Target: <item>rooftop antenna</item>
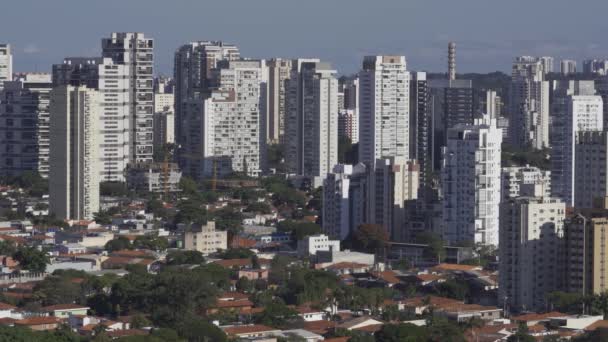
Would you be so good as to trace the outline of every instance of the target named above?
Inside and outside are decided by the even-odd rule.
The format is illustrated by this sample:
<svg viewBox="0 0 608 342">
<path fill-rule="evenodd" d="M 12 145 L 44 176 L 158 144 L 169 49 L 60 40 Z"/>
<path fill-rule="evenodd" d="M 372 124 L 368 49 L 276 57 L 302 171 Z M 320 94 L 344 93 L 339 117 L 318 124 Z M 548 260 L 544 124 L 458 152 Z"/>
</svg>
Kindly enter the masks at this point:
<svg viewBox="0 0 608 342">
<path fill-rule="evenodd" d="M 451 81 L 456 79 L 456 44 L 453 42 L 449 42 L 448 47 L 448 79 Z"/>
</svg>

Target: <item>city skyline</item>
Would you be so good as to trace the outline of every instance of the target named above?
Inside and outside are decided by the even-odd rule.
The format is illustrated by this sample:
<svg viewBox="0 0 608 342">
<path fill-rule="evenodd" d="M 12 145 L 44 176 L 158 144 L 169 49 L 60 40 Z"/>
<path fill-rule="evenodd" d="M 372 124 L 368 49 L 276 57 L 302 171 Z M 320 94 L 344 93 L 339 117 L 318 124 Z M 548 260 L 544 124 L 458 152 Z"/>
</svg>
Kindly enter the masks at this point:
<svg viewBox="0 0 608 342">
<path fill-rule="evenodd" d="M 332 63 L 340 75 L 358 72 L 363 55 L 405 55 L 412 69 L 444 73 L 447 68 L 446 43 L 456 41 L 458 52 L 457 72 L 488 72 L 497 70 L 509 73 L 512 55 L 545 55 L 555 57 L 556 61 L 563 59 L 601 58 L 608 56 L 608 48 L 599 45 L 603 40 L 601 33 L 608 25 L 601 19 L 602 7 L 608 10 L 608 4 L 596 4 L 594 11 L 579 11 L 566 0 L 527 2 L 520 0 L 499 3 L 476 0 L 459 3 L 444 3 L 436 0 L 404 2 L 350 0 L 347 8 L 339 1 L 329 3 L 313 0 L 293 14 L 294 6 L 275 0 L 246 3 L 231 0 L 211 3 L 187 1 L 176 3 L 156 1 L 116 1 L 93 2 L 79 9 L 72 0 L 62 0 L 49 3 L 33 0 L 26 0 L 10 5 L 14 13 L 25 13 L 33 6 L 40 9 L 35 13 L 30 13 L 39 25 L 21 25 L 19 15 L 6 16 L 0 23 L 0 32 L 6 32 L 2 39 L 13 46 L 16 72 L 48 72 L 48 66 L 60 62 L 67 56 L 99 56 L 99 40 L 112 31 L 142 32 L 155 39 L 157 56 L 156 69 L 158 74 L 172 75 L 173 54 L 178 47 L 190 41 L 203 40 L 220 40 L 240 46 L 243 56 L 254 58 L 288 57 L 315 57 Z M 545 19 L 563 24 L 557 25 L 540 25 Z M 232 25 L 223 25 L 228 17 L 236 20 Z M 310 25 L 308 18 L 314 18 L 314 25 Z"/>
</svg>

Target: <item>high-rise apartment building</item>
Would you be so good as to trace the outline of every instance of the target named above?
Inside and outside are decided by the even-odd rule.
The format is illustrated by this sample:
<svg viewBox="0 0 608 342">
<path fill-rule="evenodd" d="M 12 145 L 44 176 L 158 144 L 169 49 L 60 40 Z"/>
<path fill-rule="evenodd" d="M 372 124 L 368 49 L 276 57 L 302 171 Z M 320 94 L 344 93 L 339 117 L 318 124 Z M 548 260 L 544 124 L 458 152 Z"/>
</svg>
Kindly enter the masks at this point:
<svg viewBox="0 0 608 342">
<path fill-rule="evenodd" d="M 475 120 L 475 125 L 459 125 L 448 130 L 448 137 L 447 146 L 443 148 L 443 156 L 441 176 L 441 181 L 443 200 L 443 233 L 444 239 L 451 243 L 466 241 L 491 245 L 498 245 L 498 214 L 501 192 L 501 154 L 502 132 L 496 126 L 496 120 L 485 116 Z"/>
<path fill-rule="evenodd" d="M 549 56 L 542 56 L 544 57 L 540 57 L 539 59 L 543 67 L 544 72 L 545 74 L 554 72 L 554 58 Z"/>
<path fill-rule="evenodd" d="M 292 73 L 286 87 L 287 95 L 286 134 L 289 138 L 286 148 L 286 160 L 288 167 L 292 173 L 308 177 L 313 180 L 313 186 L 321 186 L 324 178 L 338 162 L 338 81 L 335 76 L 336 72 L 329 64 L 316 61 L 298 60 L 294 62 Z"/>
<path fill-rule="evenodd" d="M 573 203 L 576 208 L 592 208 L 595 200 L 605 198 L 608 194 L 608 178 L 606 174 L 608 171 L 608 136 L 605 131 L 596 131 L 592 132 L 579 132 L 574 150 L 575 158 L 573 172 L 574 172 L 573 189 Z"/>
<path fill-rule="evenodd" d="M 551 197 L 551 172 L 540 169 L 536 167 L 526 166 L 524 167 L 503 167 L 501 171 L 501 201 L 505 202 L 512 198 L 523 197 Z"/>
<path fill-rule="evenodd" d="M 80 220 L 93 218 L 93 214 L 99 210 L 99 186 L 100 180 L 98 151 L 99 147 L 100 99 L 99 93 L 95 90 L 80 86 L 60 86 L 52 89 L 50 104 L 50 157 L 49 189 L 50 193 L 50 212 L 61 219 L 69 219 Z"/>
<path fill-rule="evenodd" d="M 575 60 L 571 60 L 567 59 L 566 60 L 562 60 L 560 63 L 560 70 L 562 75 L 568 75 L 575 74 L 577 71 L 577 64 Z"/>
<path fill-rule="evenodd" d="M 157 148 L 162 148 L 163 145 L 175 143 L 175 116 L 174 103 L 175 101 L 173 92 L 165 92 L 165 87 L 163 86 L 154 92 L 154 120 L 153 124 L 154 130 L 154 143 Z"/>
<path fill-rule="evenodd" d="M 261 65 L 263 61 L 228 61 L 220 68 L 214 70 L 214 79 L 218 80 L 217 86 L 206 99 L 192 99 L 186 102 L 183 113 L 183 120 L 188 122 L 188 130 L 183 132 L 184 141 L 182 145 L 182 169 L 185 174 L 198 179 L 214 175 L 223 176 L 236 172 L 244 173 L 253 176 L 258 176 L 265 167 L 265 137 L 263 133 L 264 119 L 260 113 L 260 100 L 263 75 Z"/>
<path fill-rule="evenodd" d="M 410 75 L 407 70 L 405 56 L 366 56 L 363 62 L 363 67 L 359 74 L 359 161 L 372 166 L 377 159 L 388 157 L 397 157 L 409 160 L 409 123 L 410 117 L 409 94 Z"/>
<path fill-rule="evenodd" d="M 545 79 L 545 70 L 542 62 L 536 58 L 528 56 L 517 57 L 513 64 L 510 94 L 511 99 L 510 103 L 511 107 L 510 109 L 509 130 L 511 137 L 510 142 L 514 147 L 523 148 L 529 147 L 539 149 L 549 147 L 549 84 Z"/>
<path fill-rule="evenodd" d="M 338 113 L 338 138 L 345 138 L 349 140 L 352 144 L 358 143 L 359 134 L 359 130 L 358 126 L 359 122 L 358 117 L 355 109 L 344 109 Z"/>
<path fill-rule="evenodd" d="M 125 81 L 129 83 L 128 91 L 129 121 L 128 129 L 129 137 L 130 161 L 135 163 L 144 162 L 151 162 L 153 158 L 153 121 L 154 109 L 153 76 L 154 56 L 153 52 L 154 44 L 153 40 L 147 37 L 142 33 L 112 33 L 111 37 L 102 39 L 102 57 L 109 58 L 116 64 L 124 67 L 127 77 Z"/>
<path fill-rule="evenodd" d="M 59 86 L 63 85 L 84 86 L 99 91 L 101 104 L 100 123 L 99 127 L 101 136 L 99 141 L 100 175 L 102 181 L 125 181 L 125 171 L 129 163 L 135 163 L 133 152 L 132 117 L 133 111 L 131 92 L 132 83 L 129 79 L 129 68 L 125 65 L 115 63 L 111 58 L 97 58 L 77 57 L 64 59 L 63 63 L 53 65 L 53 86 Z"/>
<path fill-rule="evenodd" d="M 218 41 L 196 41 L 179 47 L 175 53 L 174 73 L 175 87 L 175 132 L 176 142 L 179 146 L 184 142 L 185 132 L 188 128 L 188 122 L 184 117 L 184 110 L 190 100 L 195 99 L 203 99 L 209 96 L 212 89 L 217 86 L 212 82 L 215 82 L 212 72 L 217 66 L 220 61 L 232 61 L 241 59 L 238 47 Z"/>
<path fill-rule="evenodd" d="M 356 165 L 349 165 L 339 164 L 335 166 L 331 173 L 328 174 L 324 181 L 323 188 L 323 220 L 322 224 L 324 232 L 330 236 L 337 239 L 344 240 L 362 224 L 367 222 L 366 200 L 368 192 L 368 169 L 364 164 L 360 163 Z"/>
<path fill-rule="evenodd" d="M 433 169 L 434 151 L 434 122 L 433 118 L 428 85 L 427 76 L 425 72 L 412 72 L 410 84 L 410 133 L 409 131 L 410 139 L 410 158 L 417 160 L 420 168 L 420 183 L 421 187 L 426 187 L 430 186 Z"/>
<path fill-rule="evenodd" d="M 608 289 L 608 213 L 605 198 L 601 198 L 596 204 L 602 204 L 596 208 L 579 210 L 566 220 L 564 225 L 565 257 L 564 264 L 566 268 L 564 273 L 566 281 L 564 290 L 571 293 L 578 293 L 584 295 L 598 294 L 605 293 Z"/>
<path fill-rule="evenodd" d="M 501 203 L 500 214 L 499 280 L 498 300 L 513 311 L 547 310 L 547 294 L 561 289 L 564 284 L 563 279 L 564 262 L 563 257 L 563 228 L 565 216 L 565 204 L 557 198 L 543 198 L 521 197 Z"/>
<path fill-rule="evenodd" d="M 47 178 L 49 173 L 49 114 L 50 92 L 52 88 L 51 78 L 50 74 L 34 73 L 20 74 L 15 81 L 4 82 L 4 89 L 0 91 L 0 141 L 2 145 L 0 152 L 0 175 L 11 177 L 18 176 L 27 171 L 37 172 L 42 178 Z"/>
<path fill-rule="evenodd" d="M 587 75 L 606 75 L 608 71 L 608 59 L 587 59 L 589 60 L 584 60 L 582 64 L 583 68 L 583 73 Z"/>
<path fill-rule="evenodd" d="M 552 153 L 551 157 L 552 193 L 554 197 L 562 198 L 568 206 L 572 206 L 574 202 L 574 186 L 576 158 L 575 147 L 578 132 L 593 131 L 603 131 L 603 102 L 600 96 L 596 96 L 592 81 L 571 81 L 559 83 L 555 86 L 552 110 L 554 118 L 552 128 Z"/>
<path fill-rule="evenodd" d="M 13 76 L 12 61 L 12 54 L 10 44 L 0 44 L 0 90 L 3 88 L 3 84 L 8 81 L 11 81 Z"/>
<path fill-rule="evenodd" d="M 285 133 L 286 107 L 286 82 L 291 77 L 292 67 L 292 60 L 278 58 L 267 61 L 268 73 L 268 100 L 267 139 L 269 143 L 284 143 L 283 138 Z"/>
</svg>

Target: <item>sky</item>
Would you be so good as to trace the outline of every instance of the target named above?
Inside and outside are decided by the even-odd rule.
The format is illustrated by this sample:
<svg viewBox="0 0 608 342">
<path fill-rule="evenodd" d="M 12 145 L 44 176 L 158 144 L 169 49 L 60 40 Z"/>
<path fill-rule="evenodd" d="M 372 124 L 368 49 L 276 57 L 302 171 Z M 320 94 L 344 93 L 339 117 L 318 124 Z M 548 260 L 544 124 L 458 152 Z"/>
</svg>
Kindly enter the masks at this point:
<svg viewBox="0 0 608 342">
<path fill-rule="evenodd" d="M 155 40 L 155 61 L 157 74 L 172 75 L 173 52 L 179 45 L 198 40 L 220 40 L 238 45 L 243 57 L 258 58 L 283 57 L 317 57 L 332 63 L 341 75 L 358 71 L 364 55 L 391 54 L 406 55 L 409 70 L 445 72 L 447 68 L 447 42 L 454 41 L 457 45 L 457 72 L 474 72 L 509 71 L 513 57 L 520 55 L 553 56 L 558 60 L 563 58 L 581 60 L 587 58 L 608 58 L 608 46 L 606 42 L 608 1 L 600 0 L 273 0 L 3 0 L 0 16 L 0 42 L 10 43 L 14 49 L 14 72 L 49 72 L 52 65 L 69 56 L 100 56 L 101 39 L 113 32 L 143 32 Z"/>
</svg>

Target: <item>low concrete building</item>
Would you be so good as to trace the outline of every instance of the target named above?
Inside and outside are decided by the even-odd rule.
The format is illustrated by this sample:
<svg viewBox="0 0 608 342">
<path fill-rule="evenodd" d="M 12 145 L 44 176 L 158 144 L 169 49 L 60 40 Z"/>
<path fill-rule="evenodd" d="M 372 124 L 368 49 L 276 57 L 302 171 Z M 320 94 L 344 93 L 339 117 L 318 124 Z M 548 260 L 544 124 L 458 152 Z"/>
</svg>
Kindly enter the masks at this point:
<svg viewBox="0 0 608 342">
<path fill-rule="evenodd" d="M 175 192 L 179 191 L 179 184 L 182 174 L 176 163 L 139 163 L 129 167 L 127 171 L 127 184 L 130 189 L 153 192 L 165 192 L 163 191 Z"/>
<path fill-rule="evenodd" d="M 330 240 L 328 236 L 323 234 L 309 236 L 299 241 L 298 242 L 298 254 L 302 256 L 316 255 L 318 251 L 340 251 L 340 240 Z"/>
<path fill-rule="evenodd" d="M 188 231 L 184 232 L 184 248 L 187 250 L 195 250 L 200 252 L 205 255 L 217 252 L 219 250 L 223 250 L 227 249 L 227 231 L 220 231 L 216 230 L 214 221 L 210 221 L 205 225 L 195 225 Z"/>
</svg>

